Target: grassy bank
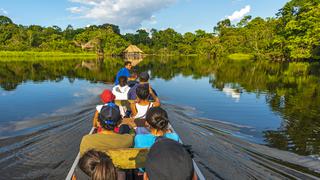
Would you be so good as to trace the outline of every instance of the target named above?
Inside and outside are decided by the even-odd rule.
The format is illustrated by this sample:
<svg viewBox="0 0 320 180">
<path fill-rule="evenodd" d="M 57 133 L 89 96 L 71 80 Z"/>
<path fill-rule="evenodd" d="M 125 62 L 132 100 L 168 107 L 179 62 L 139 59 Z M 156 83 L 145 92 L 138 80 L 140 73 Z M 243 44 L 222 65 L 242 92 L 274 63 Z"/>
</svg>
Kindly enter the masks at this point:
<svg viewBox="0 0 320 180">
<path fill-rule="evenodd" d="M 81 57 L 90 58 L 94 58 L 97 56 L 96 54 L 91 52 L 92 53 L 87 52 L 83 53 L 84 52 L 78 53 L 74 53 L 56 52 L 45 52 L 27 51 L 0 51 L 0 58 L 6 58 L 25 57 L 29 58 L 36 57 L 55 57 L 60 58 L 69 57 L 73 57 L 77 58 Z"/>
<path fill-rule="evenodd" d="M 232 54 L 228 55 L 228 58 L 232 60 L 251 60 L 255 57 L 253 55 L 249 54 L 235 53 L 236 54 Z"/>
</svg>

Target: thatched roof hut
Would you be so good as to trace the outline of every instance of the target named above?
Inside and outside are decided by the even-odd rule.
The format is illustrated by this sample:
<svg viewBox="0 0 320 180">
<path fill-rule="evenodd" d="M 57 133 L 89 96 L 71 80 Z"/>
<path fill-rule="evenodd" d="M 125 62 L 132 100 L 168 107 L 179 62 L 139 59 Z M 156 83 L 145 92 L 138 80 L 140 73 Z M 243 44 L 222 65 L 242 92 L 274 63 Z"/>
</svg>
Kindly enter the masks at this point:
<svg viewBox="0 0 320 180">
<path fill-rule="evenodd" d="M 128 53 L 137 53 L 140 54 L 138 53 L 142 54 L 144 52 L 135 45 L 129 45 L 123 52 L 127 54 Z"/>
<path fill-rule="evenodd" d="M 124 57 L 127 59 L 139 59 L 143 58 L 143 51 L 136 46 L 134 45 L 129 45 L 123 52 Z"/>
</svg>

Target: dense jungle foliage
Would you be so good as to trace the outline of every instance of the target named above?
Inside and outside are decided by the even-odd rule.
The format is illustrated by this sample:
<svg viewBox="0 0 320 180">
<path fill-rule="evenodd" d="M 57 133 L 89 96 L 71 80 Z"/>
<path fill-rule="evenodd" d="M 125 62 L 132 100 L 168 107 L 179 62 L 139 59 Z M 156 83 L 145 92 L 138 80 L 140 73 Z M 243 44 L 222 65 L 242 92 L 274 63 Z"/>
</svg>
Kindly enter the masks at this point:
<svg viewBox="0 0 320 180">
<path fill-rule="evenodd" d="M 276 60 L 320 60 L 320 0 L 292 0 L 280 9 L 275 18 L 265 18 L 246 16 L 237 24 L 232 24 L 229 19 L 223 20 L 217 23 L 212 32 L 206 32 L 203 30 L 198 30 L 193 33 L 189 32 L 182 34 L 177 32 L 171 28 L 160 30 L 153 29 L 149 32 L 142 29 L 137 30 L 136 33 L 129 33 L 122 35 L 118 26 L 112 24 L 94 25 L 88 27 L 75 29 L 70 25 L 63 30 L 59 26 L 43 27 L 36 25 L 25 26 L 16 24 L 9 18 L 4 16 L 0 16 L 0 51 L 53 51 L 72 52 L 76 53 L 81 52 L 102 52 L 108 55 L 120 55 L 125 48 L 130 44 L 136 44 L 146 53 L 151 54 L 174 55 L 189 55 L 194 54 L 210 56 L 214 58 L 235 53 L 251 54 L 254 59 L 266 58 Z"/>
</svg>

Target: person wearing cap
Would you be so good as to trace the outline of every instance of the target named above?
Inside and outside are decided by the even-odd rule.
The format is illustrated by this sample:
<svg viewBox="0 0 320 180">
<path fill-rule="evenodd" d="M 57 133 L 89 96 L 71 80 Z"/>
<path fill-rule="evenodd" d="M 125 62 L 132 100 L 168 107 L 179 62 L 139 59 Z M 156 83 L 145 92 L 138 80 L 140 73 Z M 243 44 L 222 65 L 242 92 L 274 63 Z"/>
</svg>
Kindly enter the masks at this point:
<svg viewBox="0 0 320 180">
<path fill-rule="evenodd" d="M 99 113 L 98 118 L 98 122 L 101 127 L 101 131 L 95 134 L 85 135 L 82 139 L 80 146 L 80 155 L 84 154 L 87 151 L 93 149 L 99 151 L 104 151 L 109 149 L 120 148 L 127 148 L 132 147 L 133 143 L 134 133 L 130 133 L 130 129 L 128 125 L 121 124 L 121 117 L 119 107 L 113 104 L 110 104 L 106 106 L 102 106 Z"/>
<path fill-rule="evenodd" d="M 132 87 L 130 89 L 128 93 L 128 100 L 135 100 L 137 99 L 136 90 L 139 85 L 143 85 L 148 87 L 148 89 L 150 85 L 149 83 L 149 79 L 150 77 L 148 73 L 146 72 L 141 72 L 139 75 L 139 83 L 136 84 Z M 153 93 L 157 96 L 156 92 L 152 89 Z"/>
<path fill-rule="evenodd" d="M 93 120 L 93 127 L 99 129 L 97 130 L 101 129 L 99 128 L 100 126 L 98 122 L 98 117 L 101 110 L 103 106 L 116 105 L 114 104 L 115 96 L 110 90 L 106 89 L 105 89 L 100 96 L 101 102 L 104 104 L 102 105 L 98 105 L 96 106 L 96 110 Z"/>
<path fill-rule="evenodd" d="M 147 156 L 145 167 L 145 172 L 143 178 L 145 180 L 169 180 L 167 179 L 174 180 L 197 180 L 197 176 L 194 170 L 193 162 L 190 153 L 179 143 L 170 139 L 164 138 L 159 138 L 155 144 L 151 147 Z"/>
<path fill-rule="evenodd" d="M 116 76 L 115 83 L 115 85 L 118 85 L 119 83 L 119 78 L 122 76 L 126 76 L 128 79 L 130 76 L 130 71 L 132 67 L 132 63 L 130 61 L 126 61 L 124 64 L 125 67 L 121 68 L 118 72 Z"/>
</svg>

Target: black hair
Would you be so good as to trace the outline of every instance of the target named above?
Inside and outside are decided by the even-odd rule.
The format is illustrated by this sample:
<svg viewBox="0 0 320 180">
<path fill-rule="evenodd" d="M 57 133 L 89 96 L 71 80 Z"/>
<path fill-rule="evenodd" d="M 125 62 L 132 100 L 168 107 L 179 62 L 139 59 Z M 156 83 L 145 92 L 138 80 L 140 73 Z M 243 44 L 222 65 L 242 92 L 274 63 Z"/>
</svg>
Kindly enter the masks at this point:
<svg viewBox="0 0 320 180">
<path fill-rule="evenodd" d="M 93 150 L 89 150 L 80 158 L 79 162 L 79 166 L 82 171 L 86 174 L 91 177 L 92 180 L 98 180 L 102 179 L 115 180 L 117 179 L 117 171 L 111 159 L 107 154 L 97 151 Z"/>
<path fill-rule="evenodd" d="M 127 77 L 125 76 L 120 76 L 119 79 L 119 84 L 121 87 L 125 87 L 123 86 L 127 85 Z"/>
<path fill-rule="evenodd" d="M 130 64 L 133 64 L 129 61 L 125 61 L 124 66 L 126 66 Z"/>
<path fill-rule="evenodd" d="M 166 111 L 160 107 L 153 107 L 149 109 L 146 114 L 146 120 L 151 127 L 158 130 L 165 130 L 169 124 L 168 115 Z"/>
<path fill-rule="evenodd" d="M 147 72 L 143 72 L 139 74 L 139 81 L 142 82 L 148 82 L 148 81 L 150 77 L 148 73 Z"/>
<path fill-rule="evenodd" d="M 148 79 L 142 78 L 144 77 L 139 77 L 139 81 L 142 82 L 148 82 L 149 78 Z"/>
<path fill-rule="evenodd" d="M 139 99 L 143 100 L 147 100 L 149 97 L 150 92 L 149 91 L 149 87 L 145 85 L 141 84 L 142 85 L 138 85 L 138 87 L 136 89 L 136 94 Z"/>
</svg>

